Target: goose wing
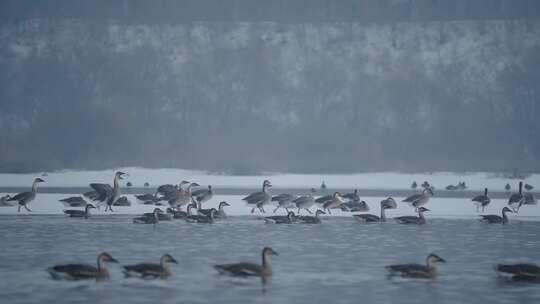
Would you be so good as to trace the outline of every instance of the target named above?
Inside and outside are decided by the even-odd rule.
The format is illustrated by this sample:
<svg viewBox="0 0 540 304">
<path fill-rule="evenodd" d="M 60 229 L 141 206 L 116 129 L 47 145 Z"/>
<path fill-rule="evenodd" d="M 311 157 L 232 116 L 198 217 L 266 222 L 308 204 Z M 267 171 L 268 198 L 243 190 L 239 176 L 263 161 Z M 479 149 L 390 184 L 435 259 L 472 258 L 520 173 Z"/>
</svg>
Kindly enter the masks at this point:
<svg viewBox="0 0 540 304">
<path fill-rule="evenodd" d="M 22 201 L 26 200 L 34 195 L 34 193 L 32 192 L 23 192 L 18 194 L 13 197 L 11 197 L 6 201 Z"/>
<path fill-rule="evenodd" d="M 112 197 L 113 193 L 113 189 L 112 188 L 109 184 L 95 183 L 91 183 L 90 186 L 95 191 L 86 193 L 84 194 L 89 194 L 88 198 L 94 201 L 104 202 L 105 201 L 110 197 Z"/>
<path fill-rule="evenodd" d="M 84 207 L 88 204 L 87 203 L 85 199 L 79 196 L 73 196 L 75 197 L 70 197 L 58 200 L 61 202 L 67 207 Z"/>
<path fill-rule="evenodd" d="M 214 268 L 221 274 L 226 274 L 236 276 L 259 276 L 263 274 L 263 269 L 261 265 L 250 263 L 236 263 L 232 264 L 227 264 L 215 265 Z"/>
<path fill-rule="evenodd" d="M 242 200 L 246 201 L 249 204 L 256 204 L 266 199 L 266 193 L 262 192 L 256 192 L 249 195 L 243 198 Z"/>
<path fill-rule="evenodd" d="M 53 278 L 57 279 L 62 278 L 56 274 L 66 274 L 74 279 L 88 279 L 95 278 L 98 271 L 96 267 L 90 265 L 84 264 L 68 264 L 64 265 L 57 265 L 52 267 L 48 269 L 49 273 L 53 276 Z"/>
<path fill-rule="evenodd" d="M 416 201 L 420 199 L 422 195 L 420 194 L 414 194 L 408 197 L 401 201 L 405 202 L 409 202 L 411 203 Z"/>
<path fill-rule="evenodd" d="M 134 273 L 136 273 L 143 276 L 158 276 L 162 273 L 163 269 L 159 264 L 149 263 L 138 263 L 140 264 L 128 265 L 123 266 L 124 268 L 124 272 L 126 275 L 130 275 Z"/>
</svg>

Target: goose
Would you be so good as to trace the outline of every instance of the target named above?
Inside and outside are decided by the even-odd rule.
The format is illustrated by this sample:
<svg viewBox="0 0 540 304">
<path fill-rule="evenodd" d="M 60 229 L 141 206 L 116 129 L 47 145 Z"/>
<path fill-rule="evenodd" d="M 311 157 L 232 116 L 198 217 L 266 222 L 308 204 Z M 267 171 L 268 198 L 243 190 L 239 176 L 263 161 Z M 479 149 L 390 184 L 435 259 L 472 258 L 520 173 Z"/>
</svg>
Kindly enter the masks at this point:
<svg viewBox="0 0 540 304">
<path fill-rule="evenodd" d="M 174 219 L 184 219 L 187 217 L 192 215 L 191 213 L 191 209 L 194 208 L 196 209 L 197 207 L 195 203 L 194 203 L 187 205 L 187 211 L 175 210 L 171 208 L 166 209 L 172 214 Z"/>
<path fill-rule="evenodd" d="M 452 185 L 448 185 L 447 187 L 446 185 L 446 190 L 453 191 L 458 190 L 459 188 L 459 186 Z"/>
<path fill-rule="evenodd" d="M 164 254 L 160 259 L 160 264 L 148 263 L 142 263 L 131 265 L 127 265 L 123 266 L 125 276 L 128 277 L 153 278 L 159 278 L 164 279 L 172 275 L 171 274 L 169 266 L 169 263 L 173 263 L 178 264 L 177 260 L 175 260 L 170 254 Z"/>
<path fill-rule="evenodd" d="M 427 204 L 429 202 L 430 196 L 433 196 L 434 194 L 431 188 L 427 188 L 423 190 L 421 194 L 414 194 L 402 200 L 402 202 L 406 202 L 408 203 L 416 209 L 422 206 Z"/>
<path fill-rule="evenodd" d="M 47 271 L 53 279 L 58 280 L 76 280 L 89 279 L 104 280 L 109 279 L 109 273 L 106 267 L 105 268 L 105 263 L 111 262 L 114 263 L 118 263 L 118 261 L 112 257 L 109 253 L 104 252 L 99 254 L 97 258 L 97 268 L 91 265 L 85 264 L 72 264 L 58 265 L 48 268 Z"/>
<path fill-rule="evenodd" d="M 385 210 L 388 209 L 395 209 L 397 208 L 397 204 L 393 198 L 391 197 L 381 201 L 380 204 L 381 212 L 380 217 L 372 214 L 357 214 L 353 215 L 354 218 L 362 222 L 368 223 L 375 222 L 385 222 L 386 220 Z"/>
<path fill-rule="evenodd" d="M 265 217 L 264 219 L 265 223 L 280 224 L 292 224 L 295 222 L 296 218 L 295 213 L 291 211 L 290 210 L 286 216 L 273 216 Z"/>
<path fill-rule="evenodd" d="M 522 264 L 499 264 L 495 266 L 495 270 L 501 275 L 510 275 L 511 279 L 517 281 L 525 281 L 536 282 L 540 283 L 540 267 L 534 264 L 520 263 Z"/>
<path fill-rule="evenodd" d="M 292 201 L 296 206 L 298 210 L 297 211 L 298 214 L 300 214 L 300 210 L 306 210 L 309 214 L 313 213 L 309 210 L 315 203 L 314 197 L 310 194 L 306 195 L 300 196 Z"/>
<path fill-rule="evenodd" d="M 320 188 L 324 190 L 324 189 L 328 188 L 327 187 L 324 180 L 323 180 L 321 184 Z"/>
<path fill-rule="evenodd" d="M 413 181 L 411 185 L 411 189 L 415 191 L 416 191 L 416 190 L 418 186 L 417 182 L 415 181 Z"/>
<path fill-rule="evenodd" d="M 525 184 L 524 187 L 526 191 L 530 191 L 534 189 L 534 186 L 533 186 L 529 184 Z"/>
<path fill-rule="evenodd" d="M 319 209 L 318 209 L 315 214 L 315 216 L 301 216 L 298 218 L 300 221 L 300 223 L 307 224 L 318 224 L 322 223 L 321 219 L 320 219 L 319 215 L 323 214 L 327 214 L 325 212 Z"/>
<path fill-rule="evenodd" d="M 157 202 L 161 200 L 154 194 L 142 194 L 140 195 L 135 195 L 136 199 L 144 203 L 149 202 L 153 203 L 152 204 Z"/>
<path fill-rule="evenodd" d="M 272 275 L 272 270 L 270 258 L 271 255 L 278 255 L 278 253 L 269 247 L 264 247 L 262 251 L 262 265 L 251 263 L 241 262 L 243 263 L 225 264 L 215 265 L 214 267 L 220 274 L 224 274 L 234 276 L 246 277 L 249 276 L 268 277 Z"/>
<path fill-rule="evenodd" d="M 274 201 L 278 203 L 278 207 L 274 209 L 273 213 L 277 213 L 276 212 L 279 208 L 283 208 L 288 212 L 289 212 L 288 208 L 294 208 L 297 206 L 292 202 L 296 197 L 293 195 L 285 193 L 284 193 L 272 197 L 271 201 Z"/>
<path fill-rule="evenodd" d="M 522 193 L 523 182 L 520 181 L 519 184 L 519 192 L 511 195 L 508 201 L 508 206 L 510 206 L 516 214 L 517 212 L 518 214 L 519 209 L 523 204 L 525 202 L 524 197 Z"/>
<path fill-rule="evenodd" d="M 414 216 L 407 216 L 395 217 L 394 219 L 399 222 L 397 223 L 404 224 L 412 224 L 421 225 L 426 223 L 423 213 L 430 210 L 424 207 L 420 207 L 417 211 L 418 213 L 418 217 Z"/>
<path fill-rule="evenodd" d="M 207 189 L 200 189 L 192 192 L 192 196 L 198 204 L 198 208 L 200 209 L 202 204 L 208 201 L 212 198 L 214 193 L 213 194 L 212 186 L 210 185 L 209 184 Z"/>
<path fill-rule="evenodd" d="M 370 209 L 369 205 L 364 201 L 362 200 L 358 200 L 360 201 L 352 201 L 346 202 L 340 205 L 341 210 L 345 212 L 368 212 Z"/>
<path fill-rule="evenodd" d="M 217 211 L 214 215 L 214 219 L 223 219 L 227 217 L 225 211 L 224 212 L 224 207 L 229 206 L 231 205 L 224 201 L 223 201 L 219 203 Z M 199 209 L 198 212 L 203 215 L 208 216 L 213 208 L 211 209 Z"/>
<path fill-rule="evenodd" d="M 105 203 L 106 205 L 105 211 L 109 210 L 113 213 L 112 205 L 117 201 L 120 196 L 119 180 L 123 179 L 123 176 L 127 175 L 126 173 L 118 171 L 115 174 L 113 181 L 113 188 L 109 184 L 95 183 L 91 183 L 90 186 L 94 191 L 87 192 L 83 195 L 94 201 L 97 201 L 101 203 Z"/>
<path fill-rule="evenodd" d="M 252 213 L 254 213 L 255 208 L 258 208 L 261 212 L 265 213 L 263 206 L 266 204 L 270 203 L 272 197 L 270 193 L 269 192 L 268 188 L 272 187 L 272 186 L 269 180 L 264 180 L 263 183 L 262 187 L 262 191 L 258 192 L 251 193 L 251 194 L 241 199 L 245 201 L 246 201 L 247 204 L 252 206 L 251 214 Z"/>
<path fill-rule="evenodd" d="M 506 213 L 509 212 L 513 212 L 510 208 L 506 207 L 505 206 L 502 210 L 502 217 L 497 215 L 481 215 L 482 218 L 480 220 L 487 223 L 499 223 L 506 224 L 508 223 L 508 219 Z"/>
<path fill-rule="evenodd" d="M 323 208 L 326 212 L 327 210 L 330 215 L 331 213 L 330 209 L 336 209 L 341 208 L 344 203 L 344 202 L 339 192 L 335 192 L 332 197 L 333 198 L 329 200 L 323 204 Z"/>
<path fill-rule="evenodd" d="M 19 193 L 13 197 L 9 197 L 6 201 L 14 201 L 18 202 L 18 212 L 20 212 L 22 206 L 23 207 L 28 211 L 30 212 L 32 211 L 28 208 L 28 204 L 33 201 L 36 197 L 37 193 L 37 185 L 40 183 L 45 182 L 43 179 L 39 178 L 35 178 L 32 184 L 32 186 L 31 191 Z"/>
<path fill-rule="evenodd" d="M 158 186 L 154 195 L 158 200 L 163 200 L 167 201 L 173 198 L 177 195 L 177 191 L 186 183 L 189 183 L 185 181 L 183 181 L 178 185 L 166 184 Z"/>
<path fill-rule="evenodd" d="M 523 205 L 533 205 L 537 204 L 537 200 L 536 199 L 533 195 L 532 193 L 524 193 L 523 196 L 524 200 Z"/>
<path fill-rule="evenodd" d="M 15 203 L 9 203 L 8 200 L 10 197 L 10 195 L 6 195 L 0 198 L 0 207 L 9 207 L 14 206 Z"/>
<path fill-rule="evenodd" d="M 180 186 L 180 191 L 178 191 L 178 193 L 177 200 L 173 200 L 175 201 L 174 206 L 169 200 L 169 204 L 173 207 L 181 208 L 182 206 L 187 205 L 191 203 L 193 199 L 192 192 L 192 187 L 197 186 L 200 184 L 193 182 L 187 185 L 186 189 L 182 189 Z M 200 208 L 200 204 L 197 204 L 199 209 Z"/>
<path fill-rule="evenodd" d="M 320 198 L 315 199 L 315 203 L 321 205 L 321 206 L 325 203 L 333 198 L 333 194 L 329 195 L 327 195 L 319 197 Z"/>
<path fill-rule="evenodd" d="M 505 186 L 505 191 L 507 192 L 511 190 L 511 187 L 509 183 L 508 182 Z"/>
<path fill-rule="evenodd" d="M 354 192 L 350 193 L 347 193 L 343 195 L 341 195 L 342 198 L 351 201 L 359 201 L 360 199 L 359 195 L 358 194 L 358 189 L 355 189 Z"/>
<path fill-rule="evenodd" d="M 428 279 L 436 277 L 437 274 L 435 266 L 436 263 L 443 263 L 447 262 L 444 259 L 433 253 L 432 253 L 427 256 L 425 265 L 417 264 L 402 264 L 386 266 L 386 268 L 389 272 L 389 275 L 392 276 L 398 275 L 402 277 Z"/>
<path fill-rule="evenodd" d="M 155 208 L 152 213 L 147 213 L 133 219 L 133 223 L 138 224 L 151 224 L 155 225 L 155 224 L 159 223 L 159 213 L 162 213 L 162 210 L 158 208 Z"/>
<path fill-rule="evenodd" d="M 82 197 L 78 196 L 72 196 L 74 197 L 70 197 L 58 200 L 61 202 L 67 207 L 84 207 L 88 204 L 86 200 Z"/>
<path fill-rule="evenodd" d="M 196 215 L 188 216 L 186 217 L 186 221 L 192 223 L 206 223 L 213 224 L 214 222 L 215 215 L 217 212 L 218 211 L 214 208 L 210 209 L 210 210 L 208 215 Z"/>
<path fill-rule="evenodd" d="M 472 201 L 475 202 L 476 208 L 476 212 L 479 212 L 479 208 L 482 207 L 482 212 L 484 212 L 485 207 L 489 205 L 491 200 L 490 199 L 488 195 L 488 188 L 485 188 L 484 190 L 484 194 L 482 195 L 474 196 L 476 197 L 472 198 Z"/>
<path fill-rule="evenodd" d="M 80 210 L 74 210 L 68 209 L 70 210 L 64 210 L 63 212 L 70 217 L 74 217 L 81 218 L 81 217 L 87 219 L 90 215 L 89 209 L 96 208 L 91 204 L 87 204 L 84 211 Z"/>
<path fill-rule="evenodd" d="M 113 206 L 121 206 L 126 207 L 131 206 L 131 201 L 125 196 L 120 196 L 113 204 Z"/>
</svg>

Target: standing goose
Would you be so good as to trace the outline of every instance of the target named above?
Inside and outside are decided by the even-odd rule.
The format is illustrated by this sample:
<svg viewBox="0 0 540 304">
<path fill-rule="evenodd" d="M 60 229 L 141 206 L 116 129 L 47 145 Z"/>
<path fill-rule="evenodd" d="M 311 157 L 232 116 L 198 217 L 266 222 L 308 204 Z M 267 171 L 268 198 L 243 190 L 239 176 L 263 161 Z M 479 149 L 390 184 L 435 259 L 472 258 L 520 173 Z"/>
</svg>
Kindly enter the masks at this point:
<svg viewBox="0 0 540 304">
<path fill-rule="evenodd" d="M 314 197 L 310 194 L 306 195 L 304 195 L 297 198 L 292 201 L 296 206 L 298 210 L 297 211 L 298 214 L 300 214 L 300 210 L 306 210 L 309 214 L 313 213 L 309 210 L 315 203 Z"/>
<path fill-rule="evenodd" d="M 90 215 L 89 209 L 96 208 L 91 204 L 87 204 L 84 211 L 80 210 L 71 210 L 73 209 L 64 210 L 63 212 L 70 217 L 84 218 L 87 219 Z"/>
<path fill-rule="evenodd" d="M 295 198 L 295 196 L 290 194 L 284 193 L 272 197 L 271 201 L 274 201 L 278 203 L 278 207 L 274 209 L 273 213 L 277 213 L 276 212 L 279 208 L 283 208 L 288 212 L 289 212 L 288 208 L 294 208 L 297 206 L 292 202 Z"/>
<path fill-rule="evenodd" d="M 324 203 L 323 204 L 323 209 L 329 213 L 330 215 L 331 213 L 330 209 L 340 209 L 344 203 L 344 202 L 339 192 L 335 192 L 332 197 L 333 198 L 329 200 Z"/>
<path fill-rule="evenodd" d="M 109 279 L 109 273 L 106 267 L 105 268 L 105 263 L 110 262 L 117 263 L 119 262 L 109 254 L 105 252 L 102 253 L 97 256 L 97 268 L 91 265 L 85 264 L 75 264 L 57 265 L 46 269 L 53 279 L 60 280 L 62 279 L 67 280 L 76 280 L 89 279 L 104 280 Z"/>
<path fill-rule="evenodd" d="M 444 263 L 446 262 L 444 259 L 433 253 L 432 253 L 427 256 L 425 265 L 417 264 L 402 264 L 386 266 L 386 269 L 389 271 L 389 275 L 392 276 L 398 275 L 402 277 L 415 278 L 430 279 L 436 277 L 437 273 L 436 271 L 435 264 L 440 262 Z"/>
<path fill-rule="evenodd" d="M 115 173 L 113 181 L 113 188 L 109 184 L 95 183 L 91 183 L 90 186 L 94 191 L 89 191 L 83 195 L 94 201 L 97 201 L 101 203 L 105 203 L 106 205 L 105 211 L 109 210 L 113 213 L 112 207 L 117 200 L 120 196 L 119 180 L 123 179 L 123 176 L 128 174 L 119 171 Z"/>
<path fill-rule="evenodd" d="M 6 195 L 0 198 L 0 207 L 9 207 L 14 206 L 14 203 L 9 203 L 8 201 L 10 197 L 10 195 Z"/>
<path fill-rule="evenodd" d="M 190 183 L 189 183 L 185 190 L 180 185 L 180 190 L 178 192 L 177 200 L 175 200 L 175 207 L 179 208 L 179 210 L 182 206 L 190 204 L 193 200 L 192 191 L 192 187 L 197 186 L 199 186 L 199 184 L 194 182 Z M 197 204 L 197 208 L 201 208 L 199 204 Z M 172 208 L 173 207 L 173 203 L 172 205 L 170 200 L 169 205 L 170 203 Z"/>
<path fill-rule="evenodd" d="M 247 204 L 252 206 L 251 214 L 252 213 L 254 213 L 255 208 L 257 208 L 262 212 L 264 213 L 264 205 L 270 203 L 272 197 L 270 193 L 269 192 L 268 188 L 272 187 L 272 186 L 269 180 L 264 180 L 263 184 L 262 185 L 262 191 L 258 192 L 251 193 L 251 194 L 243 198 L 242 200 L 246 201 Z"/>
<path fill-rule="evenodd" d="M 239 276 L 244 277 L 249 276 L 268 277 L 272 275 L 272 270 L 270 258 L 271 255 L 278 255 L 278 253 L 269 247 L 264 247 L 262 251 L 262 265 L 252 263 L 248 263 L 244 262 L 243 263 L 225 264 L 215 265 L 214 268 L 221 274 L 225 274 L 235 276 Z"/>
<path fill-rule="evenodd" d="M 506 213 L 509 212 L 513 212 L 510 208 L 506 207 L 505 206 L 502 210 L 502 217 L 497 215 L 481 215 L 482 218 L 480 220 L 487 223 L 497 223 L 506 224 L 508 223 L 508 219 Z"/>
<path fill-rule="evenodd" d="M 424 207 L 420 207 L 417 211 L 418 213 L 418 217 L 414 216 L 403 216 L 394 218 L 398 223 L 403 224 L 411 224 L 422 225 L 426 223 L 423 213 L 430 210 Z"/>
<path fill-rule="evenodd" d="M 521 264 L 499 264 L 495 266 L 496 271 L 500 274 L 509 275 L 511 276 L 512 280 L 519 281 L 540 282 L 540 267 L 534 264 L 527 264 L 523 263 Z"/>
<path fill-rule="evenodd" d="M 327 214 L 325 212 L 319 209 L 318 209 L 315 214 L 315 216 L 301 216 L 299 217 L 300 223 L 307 224 L 318 224 L 322 223 L 321 219 L 320 219 L 319 215 L 323 214 Z"/>
<path fill-rule="evenodd" d="M 203 203 L 204 203 L 212 199 L 214 192 L 213 194 L 212 186 L 210 185 L 209 184 L 207 189 L 202 189 L 196 190 L 192 192 L 192 196 L 197 203 L 198 207 L 198 209 L 201 209 Z"/>
<path fill-rule="evenodd" d="M 17 201 L 19 206 L 18 207 L 18 212 L 20 212 L 22 206 L 23 207 L 28 211 L 32 211 L 28 208 L 28 204 L 34 200 L 37 194 L 37 185 L 40 183 L 44 182 L 44 180 L 40 178 L 35 178 L 32 184 L 32 186 L 31 191 L 27 192 L 23 192 L 18 194 L 13 197 L 8 198 L 7 201 Z"/>
<path fill-rule="evenodd" d="M 475 202 L 476 208 L 476 212 L 479 212 L 479 208 L 482 207 L 482 212 L 484 212 L 485 207 L 489 205 L 490 203 L 490 199 L 488 195 L 488 188 L 485 188 L 484 191 L 484 195 L 479 195 L 472 198 L 472 201 Z"/>
<path fill-rule="evenodd" d="M 517 212 L 518 214 L 519 209 L 523 204 L 525 200 L 524 201 L 524 197 L 522 193 L 523 182 L 520 181 L 519 184 L 519 192 L 511 195 L 508 201 L 508 206 L 510 206 L 516 214 Z"/>
<path fill-rule="evenodd" d="M 397 204 L 393 198 L 391 197 L 381 201 L 380 204 L 381 212 L 380 217 L 372 214 L 359 214 L 353 215 L 354 218 L 358 220 L 366 223 L 377 222 L 385 222 L 386 220 L 385 210 L 388 209 L 395 209 L 397 208 Z"/>
<path fill-rule="evenodd" d="M 151 224 L 155 225 L 155 224 L 159 223 L 159 213 L 162 213 L 162 210 L 158 208 L 155 208 L 152 213 L 148 213 L 141 216 L 133 219 L 133 223 L 138 224 Z"/>
<path fill-rule="evenodd" d="M 430 197 L 434 195 L 434 194 L 431 188 L 425 188 L 422 192 L 421 194 L 414 194 L 402 200 L 402 202 L 406 202 L 416 209 L 427 204 L 429 201 Z"/>
<path fill-rule="evenodd" d="M 224 212 L 224 207 L 229 206 L 231 205 L 224 201 L 223 201 L 219 203 L 217 211 L 214 215 L 214 218 L 217 219 L 223 219 L 227 217 L 225 211 Z M 211 209 L 199 209 L 198 212 L 203 215 L 208 216 L 213 208 Z"/>
<path fill-rule="evenodd" d="M 168 278 L 171 274 L 169 266 L 169 263 L 179 264 L 170 254 L 164 254 L 160 259 L 160 264 L 148 263 L 142 263 L 131 265 L 127 265 L 123 266 L 125 276 L 128 277 L 153 278 L 159 278 L 163 279 Z"/>
<path fill-rule="evenodd" d="M 291 211 L 290 210 L 286 216 L 273 216 L 265 217 L 264 219 L 265 223 L 280 224 L 292 224 L 295 222 L 296 218 L 295 213 Z"/>
<path fill-rule="evenodd" d="M 85 198 L 78 196 L 72 196 L 74 197 L 70 197 L 58 200 L 61 202 L 67 207 L 84 207 L 88 204 L 86 200 L 83 199 Z"/>
</svg>

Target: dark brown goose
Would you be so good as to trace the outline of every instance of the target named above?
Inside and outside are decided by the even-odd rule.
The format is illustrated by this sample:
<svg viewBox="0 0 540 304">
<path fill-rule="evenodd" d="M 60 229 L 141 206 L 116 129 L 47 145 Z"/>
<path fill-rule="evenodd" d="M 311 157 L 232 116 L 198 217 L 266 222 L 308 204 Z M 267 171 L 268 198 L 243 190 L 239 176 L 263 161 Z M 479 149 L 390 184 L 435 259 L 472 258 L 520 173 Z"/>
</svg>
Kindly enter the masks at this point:
<svg viewBox="0 0 540 304">
<path fill-rule="evenodd" d="M 82 210 L 71 210 L 73 209 L 64 210 L 63 212 L 70 217 L 83 218 L 87 219 L 90 215 L 89 209 L 95 209 L 95 207 L 91 204 L 87 204 L 85 207 L 84 211 Z"/>
<path fill-rule="evenodd" d="M 109 254 L 105 252 L 102 253 L 97 256 L 97 268 L 91 265 L 85 264 L 73 264 L 57 265 L 46 269 L 53 279 L 60 280 L 76 280 L 89 279 L 104 280 L 109 279 L 109 273 L 106 267 L 105 268 L 105 263 L 110 262 L 117 263 L 119 262 Z"/>
<path fill-rule="evenodd" d="M 417 278 L 428 279 L 436 277 L 437 274 L 435 266 L 435 263 L 446 262 L 444 259 L 433 253 L 432 253 L 427 256 L 425 265 L 417 264 L 401 264 L 386 266 L 386 268 L 389 272 L 389 276 L 398 276 L 412 278 Z"/>
<path fill-rule="evenodd" d="M 131 265 L 124 265 L 124 274 L 128 277 L 153 278 L 159 278 L 163 279 L 168 278 L 171 274 L 169 266 L 169 263 L 179 264 L 170 254 L 164 254 L 160 259 L 160 264 L 148 263 L 142 263 Z"/>
<path fill-rule="evenodd" d="M 272 275 L 272 270 L 270 258 L 271 255 L 278 255 L 278 253 L 269 247 L 264 247 L 262 251 L 262 265 L 251 263 L 244 262 L 240 263 L 215 265 L 214 268 L 221 274 L 244 277 L 250 276 L 267 277 Z"/>
</svg>

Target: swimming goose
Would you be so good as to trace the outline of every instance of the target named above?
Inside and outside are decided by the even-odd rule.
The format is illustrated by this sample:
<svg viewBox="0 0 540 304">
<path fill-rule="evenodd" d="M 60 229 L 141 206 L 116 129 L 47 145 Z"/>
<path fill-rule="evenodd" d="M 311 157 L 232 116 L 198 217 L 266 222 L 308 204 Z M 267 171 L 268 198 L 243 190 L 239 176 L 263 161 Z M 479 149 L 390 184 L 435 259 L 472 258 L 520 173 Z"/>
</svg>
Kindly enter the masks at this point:
<svg viewBox="0 0 540 304">
<path fill-rule="evenodd" d="M 239 276 L 243 277 L 250 276 L 267 277 L 272 275 L 272 270 L 270 258 L 270 255 L 278 255 L 278 253 L 269 247 L 264 247 L 262 251 L 262 265 L 251 263 L 247 263 L 245 262 L 241 263 L 227 264 L 215 265 L 214 268 L 221 274 L 225 274 L 235 276 Z"/>
<path fill-rule="evenodd" d="M 341 210 L 345 212 L 368 212 L 370 209 L 369 205 L 364 201 L 362 200 L 358 200 L 360 201 L 352 201 L 346 202 L 340 205 Z"/>
<path fill-rule="evenodd" d="M 119 262 L 109 254 L 105 252 L 102 253 L 97 256 L 97 268 L 91 265 L 85 264 L 75 264 L 57 265 L 46 269 L 53 279 L 60 280 L 62 279 L 67 280 L 75 280 L 88 279 L 105 280 L 109 278 L 109 273 L 106 267 L 105 268 L 105 263 L 110 262 L 117 263 Z"/>
<path fill-rule="evenodd" d="M 397 223 L 404 224 L 412 224 L 421 225 L 426 223 L 423 213 L 430 210 L 424 207 L 420 207 L 417 211 L 418 213 L 418 217 L 414 216 L 407 216 L 395 217 L 394 219 L 399 222 Z"/>
<path fill-rule="evenodd" d="M 155 224 L 159 223 L 159 213 L 160 213 L 164 212 L 161 209 L 157 208 L 155 208 L 152 213 L 146 213 L 139 217 L 137 217 L 133 219 L 133 223 L 140 224 L 151 224 L 155 225 Z"/>
<path fill-rule="evenodd" d="M 534 189 L 534 188 L 533 186 L 529 184 L 525 184 L 524 186 L 525 190 L 530 191 Z"/>
<path fill-rule="evenodd" d="M 515 213 L 518 213 L 519 209 L 523 204 L 525 200 L 524 201 L 524 197 L 522 193 L 523 182 L 520 181 L 519 184 L 519 192 L 511 195 L 508 201 L 508 205 L 512 208 Z"/>
<path fill-rule="evenodd" d="M 421 194 L 414 194 L 402 200 L 402 202 L 406 202 L 416 209 L 428 203 L 431 196 L 435 195 L 434 194 L 431 188 L 427 188 L 423 190 Z"/>
<path fill-rule="evenodd" d="M 273 213 L 277 213 L 276 212 L 279 208 L 283 208 L 288 212 L 289 212 L 288 208 L 294 208 L 297 206 L 292 202 L 296 197 L 293 195 L 285 193 L 284 193 L 272 197 L 271 201 L 276 201 L 278 204 L 277 208 L 274 209 Z"/>
<path fill-rule="evenodd" d="M 483 221 L 487 223 L 499 223 L 506 224 L 508 223 L 508 219 L 506 213 L 509 212 L 513 212 L 510 208 L 506 207 L 505 206 L 502 210 L 502 217 L 497 215 L 479 215 L 482 217 L 481 221 Z"/>
<path fill-rule="evenodd" d="M 310 194 L 306 195 L 300 196 L 292 201 L 296 206 L 298 210 L 297 211 L 298 214 L 300 214 L 300 210 L 306 210 L 309 214 L 313 213 L 309 210 L 315 203 L 314 197 Z"/>
<path fill-rule="evenodd" d="M 534 264 L 527 264 L 521 263 L 523 264 L 499 264 L 495 266 L 496 271 L 501 275 L 510 275 L 511 279 L 517 281 L 523 281 L 536 282 L 540 283 L 540 267 Z"/>
<path fill-rule="evenodd" d="M 229 206 L 231 205 L 224 201 L 223 201 L 219 203 L 217 211 L 214 215 L 214 219 L 223 219 L 227 217 L 225 211 L 224 212 L 224 207 Z M 208 216 L 213 208 L 211 209 L 199 209 L 198 212 L 203 215 Z"/>
<path fill-rule="evenodd" d="M 83 195 L 94 201 L 97 201 L 101 203 L 105 203 L 106 205 L 105 211 L 109 210 L 112 212 L 112 208 L 113 204 L 117 201 L 120 196 L 119 180 L 123 179 L 123 176 L 128 174 L 119 171 L 115 173 L 113 181 L 113 188 L 109 184 L 95 183 L 91 183 L 90 186 L 94 191 L 87 192 Z"/>
<path fill-rule="evenodd" d="M 208 201 L 212 198 L 214 193 L 213 194 L 212 186 L 208 184 L 208 189 L 202 189 L 196 190 L 192 192 L 192 196 L 195 200 L 197 203 L 199 209 L 201 209 L 202 204 Z"/>
<path fill-rule="evenodd" d="M 242 200 L 246 201 L 247 204 L 252 206 L 251 214 L 252 213 L 253 213 L 256 207 L 257 208 L 262 212 L 265 213 L 263 206 L 266 204 L 270 203 L 272 197 L 268 190 L 268 188 L 272 187 L 272 186 L 269 180 L 264 180 L 262 187 L 262 191 L 253 193 L 243 198 Z"/>
<path fill-rule="evenodd" d="M 0 207 L 10 207 L 15 205 L 15 203 L 9 203 L 8 200 L 10 197 L 10 195 L 6 195 L 0 198 Z"/>
<path fill-rule="evenodd" d="M 154 195 L 158 200 L 163 200 L 167 201 L 173 198 L 177 195 L 177 192 L 179 189 L 184 183 L 189 183 L 185 181 L 183 181 L 178 185 L 166 184 L 158 186 Z"/>
<path fill-rule="evenodd" d="M 135 277 L 133 276 L 144 278 L 159 278 L 164 279 L 172 275 L 171 274 L 169 266 L 169 263 L 179 264 L 170 254 L 164 254 L 160 259 L 160 264 L 148 263 L 142 263 L 131 265 L 127 265 L 123 266 L 124 270 L 125 277 Z"/>
<path fill-rule="evenodd" d="M 217 211 L 215 208 L 211 208 L 208 215 L 194 215 L 188 216 L 186 217 L 186 221 L 192 223 L 206 223 L 210 224 L 214 223 L 215 213 L 216 215 Z"/>
<path fill-rule="evenodd" d="M 388 209 L 395 209 L 397 208 L 397 204 L 393 198 L 391 197 L 390 197 L 380 202 L 381 213 L 380 217 L 372 214 L 357 214 L 353 215 L 354 218 L 360 221 L 368 223 L 373 222 L 385 222 L 386 220 L 385 210 Z"/>
<path fill-rule="evenodd" d="M 87 204 L 84 211 L 82 210 L 64 210 L 63 212 L 70 217 L 76 217 L 80 218 L 82 217 L 86 219 L 90 216 L 90 214 L 89 209 L 96 208 L 91 204 Z"/>
<path fill-rule="evenodd" d="M 22 206 L 23 207 L 28 211 L 32 211 L 28 208 L 28 204 L 34 200 L 37 194 L 37 185 L 40 183 L 44 182 L 44 180 L 40 178 L 35 178 L 32 184 L 32 186 L 31 191 L 27 192 L 23 192 L 18 194 L 13 197 L 9 197 L 6 201 L 17 201 L 19 206 L 18 207 L 18 212 L 20 212 Z"/>
<path fill-rule="evenodd" d="M 329 200 L 324 203 L 323 204 L 323 209 L 329 213 L 330 214 L 331 214 L 331 210 L 329 209 L 341 209 L 341 208 L 344 203 L 344 202 L 339 192 L 335 192 L 332 197 L 333 198 Z"/>
<path fill-rule="evenodd" d="M 194 208 L 196 209 L 197 207 L 196 203 L 192 203 L 187 206 L 187 211 L 175 210 L 171 208 L 168 208 L 169 213 L 172 213 L 174 219 L 184 219 L 187 217 L 192 215 L 191 213 L 191 209 Z"/>
<path fill-rule="evenodd" d="M 273 216 L 265 217 L 264 219 L 265 223 L 280 224 L 292 224 L 295 222 L 296 218 L 295 213 L 291 211 L 290 210 L 286 216 Z"/>
<path fill-rule="evenodd" d="M 79 196 L 72 196 L 74 197 L 70 197 L 58 200 L 61 202 L 67 207 L 84 207 L 88 204 L 86 200 L 83 198 Z"/>
<path fill-rule="evenodd" d="M 484 195 L 479 195 L 472 198 L 472 201 L 475 202 L 476 208 L 476 212 L 479 212 L 479 208 L 482 207 L 482 212 L 484 212 L 485 207 L 489 205 L 490 203 L 490 199 L 488 195 L 488 188 L 485 188 L 484 191 Z"/>
<path fill-rule="evenodd" d="M 417 264 L 402 264 L 386 266 L 386 268 L 389 272 L 389 275 L 392 276 L 398 275 L 402 277 L 415 278 L 419 278 L 428 279 L 436 277 L 437 273 L 436 271 L 435 264 L 440 262 L 444 263 L 446 262 L 444 259 L 433 253 L 432 253 L 427 256 L 425 265 Z"/>
<path fill-rule="evenodd" d="M 302 216 L 298 217 L 300 223 L 307 224 L 318 224 L 322 223 L 321 219 L 320 219 L 319 215 L 323 214 L 327 214 L 325 212 L 319 209 L 318 209 L 315 214 L 315 216 Z"/>
</svg>

